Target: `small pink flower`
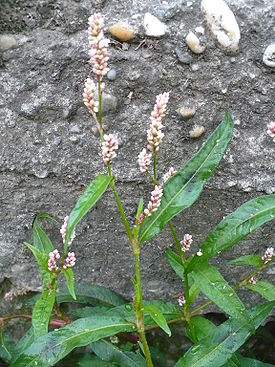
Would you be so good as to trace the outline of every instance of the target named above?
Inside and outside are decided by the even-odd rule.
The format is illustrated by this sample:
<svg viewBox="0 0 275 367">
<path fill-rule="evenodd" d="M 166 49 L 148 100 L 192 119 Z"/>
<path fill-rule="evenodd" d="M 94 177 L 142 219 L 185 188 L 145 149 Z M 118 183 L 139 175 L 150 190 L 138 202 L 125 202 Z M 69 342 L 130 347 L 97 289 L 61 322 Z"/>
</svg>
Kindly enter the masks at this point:
<svg viewBox="0 0 275 367">
<path fill-rule="evenodd" d="M 85 82 L 85 86 L 83 94 L 83 99 L 84 103 L 87 107 L 90 113 L 93 114 L 97 112 L 98 112 L 98 108 L 99 102 L 95 100 L 96 86 L 94 82 L 90 78 L 86 78 L 88 79 Z"/>
<path fill-rule="evenodd" d="M 271 122 L 267 125 L 268 131 L 267 129 L 267 134 L 272 137 L 274 142 L 275 142 L 275 122 Z"/>
<path fill-rule="evenodd" d="M 254 276 L 249 279 L 249 283 L 254 285 L 258 282 L 258 278 L 255 276 Z"/>
<path fill-rule="evenodd" d="M 164 183 L 177 172 L 173 167 L 170 167 L 168 171 L 168 172 L 163 175 L 163 183 Z"/>
<path fill-rule="evenodd" d="M 105 164 L 112 161 L 117 155 L 115 151 L 118 149 L 118 141 L 116 137 L 112 134 L 108 134 L 110 135 L 104 135 L 104 140 L 102 143 L 102 148 L 103 160 Z"/>
<path fill-rule="evenodd" d="M 57 265 L 58 260 L 60 259 L 60 255 L 57 249 L 55 249 L 55 250 L 49 253 L 48 268 L 51 271 L 56 271 L 60 268 Z"/>
<path fill-rule="evenodd" d="M 262 259 L 264 263 L 264 265 L 265 265 L 272 260 L 272 258 L 274 255 L 274 248 L 272 247 L 268 248 L 267 249 L 262 257 Z"/>
<path fill-rule="evenodd" d="M 156 185 L 154 190 L 151 193 L 151 199 L 148 204 L 148 208 L 144 210 L 144 213 L 146 217 L 148 217 L 152 215 L 152 213 L 156 211 L 160 205 L 161 201 L 161 197 L 163 196 L 163 190 L 161 185 Z"/>
<path fill-rule="evenodd" d="M 147 172 L 148 170 L 148 168 L 151 162 L 152 155 L 151 153 L 147 153 L 146 149 L 144 148 L 140 153 L 138 157 L 138 161 L 140 170 L 142 172 Z"/>
<path fill-rule="evenodd" d="M 165 114 L 167 108 L 167 104 L 169 99 L 169 93 L 165 92 L 166 93 L 160 94 L 156 97 L 156 103 L 150 117 L 151 123 L 150 127 L 147 131 L 147 138 L 148 146 L 147 144 L 148 149 L 154 153 L 155 153 L 159 150 L 159 146 L 161 143 L 164 136 L 164 135 L 161 130 L 164 126 L 162 125 L 161 121 Z"/>
<path fill-rule="evenodd" d="M 75 266 L 76 260 L 75 253 L 73 252 L 68 252 L 67 259 L 66 257 L 65 262 L 63 266 L 64 269 Z"/>
<path fill-rule="evenodd" d="M 62 236 L 63 244 L 65 244 L 66 233 L 67 227 L 69 217 L 68 215 L 64 218 L 64 222 L 60 230 L 61 236 Z M 68 243 L 68 247 L 70 247 L 71 246 L 73 241 L 75 238 L 75 231 L 73 231 L 73 232 L 70 239 Z"/>
<path fill-rule="evenodd" d="M 186 303 L 183 293 L 181 293 L 183 292 L 179 293 L 178 299 L 178 303 L 180 307 L 184 307 L 185 303 Z"/>
<path fill-rule="evenodd" d="M 195 254 L 197 254 L 197 256 L 201 257 L 203 254 L 200 248 L 199 251 Z"/>
<path fill-rule="evenodd" d="M 184 240 L 180 241 L 181 247 L 184 252 L 190 250 L 190 247 L 193 241 L 192 237 L 193 236 L 189 234 L 185 234 L 183 239 Z"/>
<path fill-rule="evenodd" d="M 138 225 L 141 225 L 143 221 L 144 217 L 144 215 L 142 212 L 138 218 L 138 222 L 137 220 Z"/>
</svg>

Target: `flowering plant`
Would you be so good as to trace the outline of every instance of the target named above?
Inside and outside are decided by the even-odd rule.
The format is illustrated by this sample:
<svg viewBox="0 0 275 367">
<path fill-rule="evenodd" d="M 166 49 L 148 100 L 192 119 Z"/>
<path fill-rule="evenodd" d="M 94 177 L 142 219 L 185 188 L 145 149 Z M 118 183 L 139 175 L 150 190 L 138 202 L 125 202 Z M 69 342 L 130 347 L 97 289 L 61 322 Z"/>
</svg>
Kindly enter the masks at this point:
<svg viewBox="0 0 275 367">
<path fill-rule="evenodd" d="M 40 219 L 54 219 L 47 215 L 37 215 L 33 227 L 33 244 L 25 243 L 35 256 L 43 282 L 43 291 L 35 303 L 32 314 L 32 327 L 16 346 L 9 350 L 5 346 L 5 357 L 11 367 L 32 366 L 52 366 L 65 357 L 76 347 L 90 346 L 92 353 L 86 354 L 79 362 L 79 366 L 89 365 L 120 366 L 153 366 L 153 360 L 146 336 L 146 330 L 158 327 L 171 336 L 170 324 L 178 321 L 185 325 L 186 334 L 193 344 L 187 352 L 176 363 L 175 367 L 240 366 L 264 365 L 235 353 L 268 316 L 275 304 L 275 286 L 258 278 L 259 274 L 274 262 L 274 250 L 271 246 L 261 255 L 246 255 L 231 261 L 229 265 L 246 265 L 254 267 L 232 288 L 215 266 L 209 264 L 209 260 L 231 247 L 261 225 L 273 219 L 275 212 L 275 195 L 262 196 L 245 203 L 234 212 L 226 217 L 207 236 L 196 253 L 191 256 L 193 237 L 186 233 L 181 240 L 172 223 L 172 219 L 197 200 L 208 178 L 212 175 L 222 158 L 233 132 L 233 122 L 228 112 L 220 124 L 195 155 L 177 172 L 172 166 L 160 180 L 157 168 L 158 153 L 164 136 L 163 124 L 169 100 L 169 93 L 165 92 L 158 95 L 150 118 L 150 125 L 147 131 L 147 149 L 143 148 L 138 157 L 139 168 L 153 184 L 150 201 L 145 209 L 141 198 L 136 212 L 135 225 L 131 228 L 115 185 L 115 178 L 111 168 L 118 151 L 118 138 L 112 134 L 105 134 L 102 116 L 102 96 L 105 86 L 102 80 L 108 70 L 108 42 L 103 33 L 104 22 L 101 14 L 95 13 L 89 19 L 90 63 L 96 78 L 96 84 L 90 77 L 86 80 L 83 95 L 83 100 L 94 120 L 99 132 L 106 174 L 99 174 L 89 185 L 65 220 L 60 230 L 63 244 L 63 253 L 54 248 L 51 241 L 40 225 Z M 75 252 L 69 251 L 75 238 L 75 228 L 101 197 L 110 185 L 128 236 L 135 263 L 135 276 L 133 280 L 135 295 L 130 302 L 107 288 L 96 286 L 74 284 Z M 184 289 L 179 292 L 178 305 L 166 301 L 143 301 L 140 267 L 140 253 L 142 244 L 156 236 L 166 225 L 170 228 L 176 251 L 169 247 L 166 252 L 167 259 L 174 271 L 184 282 Z M 229 316 L 228 320 L 218 326 L 198 315 L 213 302 Z M 257 292 L 269 302 L 247 309 L 236 293 L 242 287 Z M 78 309 L 69 316 L 62 313 L 59 304 L 70 301 L 84 302 L 93 306 Z M 105 338 L 112 337 L 112 342 L 125 338 L 125 333 L 129 333 L 129 339 L 137 346 L 136 351 L 121 350 Z M 194 308 L 194 301 L 201 292 L 210 300 Z M 65 275 L 67 287 L 58 289 L 58 279 L 61 273 Z M 1 318 L 2 330 L 9 317 Z M 49 325 L 55 326 L 56 330 L 48 331 Z"/>
</svg>

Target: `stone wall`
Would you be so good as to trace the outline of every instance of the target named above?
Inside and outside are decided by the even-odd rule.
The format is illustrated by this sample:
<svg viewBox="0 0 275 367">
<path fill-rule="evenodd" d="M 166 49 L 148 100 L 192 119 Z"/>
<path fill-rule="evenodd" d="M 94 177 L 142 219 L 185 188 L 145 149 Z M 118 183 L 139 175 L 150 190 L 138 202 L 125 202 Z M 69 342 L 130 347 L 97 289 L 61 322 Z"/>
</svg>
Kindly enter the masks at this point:
<svg viewBox="0 0 275 367">
<path fill-rule="evenodd" d="M 54 214 L 61 222 L 89 181 L 104 170 L 101 158 L 99 141 L 93 128 L 93 122 L 82 101 L 83 81 L 92 73 L 88 62 L 87 20 L 92 11 L 101 11 L 105 18 L 106 28 L 119 21 L 126 21 L 135 30 L 135 39 L 127 44 L 111 38 L 109 66 L 114 70 L 106 81 L 105 118 L 106 131 L 118 134 L 120 148 L 113 166 L 117 179 L 117 186 L 129 218 L 134 218 L 139 196 L 148 201 L 152 187 L 137 167 L 137 155 L 146 143 L 146 132 L 156 95 L 164 91 L 170 91 L 169 113 L 164 121 L 165 137 L 160 153 L 160 172 L 165 172 L 171 165 L 177 169 L 197 150 L 221 120 L 225 109 L 230 110 L 235 122 L 234 138 L 219 168 L 196 204 L 174 220 L 180 234 L 193 233 L 195 251 L 206 234 L 226 215 L 251 198 L 275 191 L 274 176 L 274 142 L 266 133 L 266 125 L 274 119 L 274 69 L 263 64 L 263 54 L 266 47 L 274 41 L 275 27 L 275 6 L 273 0 L 227 0 L 235 15 L 241 32 L 238 52 L 233 54 L 220 48 L 207 30 L 205 35 L 206 49 L 200 54 L 193 53 L 185 43 L 186 34 L 204 24 L 199 0 L 182 1 L 132 0 L 29 0 L 21 1 L 1 0 L 0 5 L 3 10 L 0 21 L 0 204 L 0 282 L 10 281 L 10 287 L 22 286 L 35 291 L 42 284 L 30 252 L 23 246 L 23 240 L 31 240 L 31 228 L 35 213 L 44 212 Z M 130 278 L 134 274 L 133 259 L 120 217 L 109 189 L 95 208 L 78 227 L 73 249 L 77 256 L 76 277 L 78 281 L 86 280 L 111 287 L 128 297 L 134 292 Z M 142 263 L 144 290 L 147 297 L 176 299 L 181 283 L 170 269 L 165 259 L 165 249 L 173 242 L 168 229 L 142 248 Z M 275 239 L 270 222 L 217 260 L 227 279 L 237 278 L 243 270 L 229 267 L 226 261 L 232 257 L 254 252 L 262 254 L 267 246 L 274 244 Z M 145 36 L 142 20 L 146 12 L 153 14 L 167 27 L 165 35 L 158 38 Z M 203 126 L 206 130 L 199 138 L 191 138 L 189 133 L 196 125 Z M 60 247 L 59 227 L 49 227 L 53 242 Z M 182 119 L 183 106 L 197 111 L 189 120 Z M 249 293 L 246 301 L 250 305 L 254 300 Z M 274 268 L 266 276 L 272 278 Z"/>
</svg>

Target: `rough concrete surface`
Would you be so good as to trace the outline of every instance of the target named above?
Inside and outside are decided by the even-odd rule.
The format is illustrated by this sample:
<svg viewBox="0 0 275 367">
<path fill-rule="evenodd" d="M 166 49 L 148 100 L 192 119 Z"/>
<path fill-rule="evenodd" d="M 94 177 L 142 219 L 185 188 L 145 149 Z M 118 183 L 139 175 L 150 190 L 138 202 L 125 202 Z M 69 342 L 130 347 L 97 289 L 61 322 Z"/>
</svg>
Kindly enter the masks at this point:
<svg viewBox="0 0 275 367">
<path fill-rule="evenodd" d="M 177 169 L 197 150 L 222 119 L 224 108 L 229 109 L 235 121 L 234 137 L 221 164 L 196 204 L 174 220 L 180 235 L 191 233 L 194 239 L 194 252 L 207 233 L 226 215 L 251 198 L 267 193 L 275 192 L 274 173 L 274 142 L 266 133 L 266 124 L 274 120 L 275 78 L 274 69 L 264 66 L 262 59 L 265 48 L 274 41 L 275 27 L 275 5 L 273 0 L 227 0 L 235 15 L 241 31 L 240 49 L 236 55 L 230 55 L 221 50 L 207 33 L 207 46 L 202 55 L 194 55 L 183 41 L 189 31 L 203 24 L 199 0 L 182 1 L 132 0 L 26 0 L 22 1 L 0 0 L 0 44 L 0 114 L 0 281 L 12 287 L 22 286 L 32 290 L 38 290 L 41 282 L 31 254 L 23 245 L 24 240 L 31 240 L 31 225 L 36 213 L 49 212 L 61 220 L 68 213 L 84 188 L 97 174 L 104 172 L 98 138 L 92 131 L 93 122 L 82 101 L 83 82 L 92 73 L 88 62 L 87 19 L 94 10 L 103 12 L 107 28 L 118 21 L 126 21 L 135 28 L 136 38 L 130 42 L 128 49 L 113 39 L 110 46 L 110 65 L 116 72 L 115 80 L 105 79 L 108 98 L 104 119 L 107 131 L 118 134 L 120 148 L 113 166 L 117 179 L 117 186 L 129 218 L 134 218 L 138 201 L 141 194 L 148 202 L 152 188 L 137 167 L 137 155 L 146 144 L 146 131 L 156 95 L 164 91 L 171 91 L 169 113 L 165 119 L 165 138 L 160 151 L 160 173 L 165 172 L 171 165 Z M 78 227 L 73 249 L 78 257 L 75 272 L 77 281 L 87 280 L 110 287 L 129 297 L 134 293 L 130 278 L 134 273 L 133 259 L 120 217 L 109 189 L 95 208 Z M 150 298 L 164 298 L 176 301 L 181 284 L 165 260 L 165 249 L 173 242 L 168 229 L 142 248 L 142 272 L 144 294 Z M 269 223 L 255 232 L 240 244 L 216 260 L 227 279 L 236 281 L 244 270 L 229 267 L 225 261 L 242 254 L 256 253 L 263 254 L 266 247 L 274 244 L 273 224 Z M 153 14 L 168 27 L 169 33 L 158 39 L 145 37 L 142 25 L 145 12 Z M 184 105 L 197 107 L 195 116 L 185 122 L 176 111 Z M 190 139 L 189 132 L 196 124 L 205 126 L 205 132 L 199 139 Z M 59 227 L 48 229 L 55 245 L 60 246 Z M 256 300 L 247 292 L 243 296 L 248 306 Z M 265 277 L 274 278 L 274 267 Z"/>
</svg>

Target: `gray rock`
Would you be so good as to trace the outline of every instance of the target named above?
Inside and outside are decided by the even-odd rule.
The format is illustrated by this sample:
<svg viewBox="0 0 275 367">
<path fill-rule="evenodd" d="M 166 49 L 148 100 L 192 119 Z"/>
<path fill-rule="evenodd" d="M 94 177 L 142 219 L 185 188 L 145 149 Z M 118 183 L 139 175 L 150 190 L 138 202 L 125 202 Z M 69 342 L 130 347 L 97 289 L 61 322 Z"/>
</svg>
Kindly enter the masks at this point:
<svg viewBox="0 0 275 367">
<path fill-rule="evenodd" d="M 192 57 L 188 52 L 184 51 L 181 49 L 177 47 L 175 50 L 178 60 L 183 64 L 188 65 L 191 63 L 193 58 Z"/>
<path fill-rule="evenodd" d="M 275 66 L 275 43 L 271 44 L 266 48 L 264 52 L 263 59 L 264 64 L 270 67 L 274 68 Z"/>
<path fill-rule="evenodd" d="M 117 73 L 115 69 L 110 69 L 107 74 L 107 78 L 112 81 L 116 79 L 116 77 Z"/>
<path fill-rule="evenodd" d="M 19 45 L 18 44 L 15 38 L 11 35 L 7 35 L 3 34 L 4 35 L 0 35 L 0 51 L 5 51 L 15 47 Z"/>
</svg>

